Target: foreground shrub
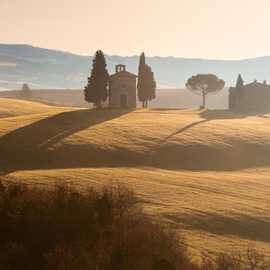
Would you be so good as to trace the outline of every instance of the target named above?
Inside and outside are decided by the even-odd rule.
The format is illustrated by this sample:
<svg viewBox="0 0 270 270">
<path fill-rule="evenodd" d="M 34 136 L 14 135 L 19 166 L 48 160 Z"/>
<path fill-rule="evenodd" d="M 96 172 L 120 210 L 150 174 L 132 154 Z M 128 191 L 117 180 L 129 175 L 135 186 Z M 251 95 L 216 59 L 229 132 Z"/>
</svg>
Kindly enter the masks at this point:
<svg viewBox="0 0 270 270">
<path fill-rule="evenodd" d="M 184 248 L 180 248 L 178 237 L 173 231 L 152 221 L 142 212 L 132 191 L 122 186 L 113 186 L 105 187 L 100 191 L 92 189 L 82 193 L 65 186 L 57 186 L 52 190 L 44 190 L 20 185 L 0 183 L 0 270 L 31 270 L 44 269 L 65 270 L 98 269 L 103 270 L 139 269 L 162 270 L 187 269 L 191 267 Z"/>
<path fill-rule="evenodd" d="M 223 253 L 218 254 L 215 258 L 203 257 L 203 262 L 201 266 L 201 270 L 266 270 L 270 269 L 270 264 L 268 260 L 266 260 L 265 256 L 257 251 L 257 250 L 252 248 L 248 248 L 246 252 L 238 253 L 239 252 Z"/>
</svg>

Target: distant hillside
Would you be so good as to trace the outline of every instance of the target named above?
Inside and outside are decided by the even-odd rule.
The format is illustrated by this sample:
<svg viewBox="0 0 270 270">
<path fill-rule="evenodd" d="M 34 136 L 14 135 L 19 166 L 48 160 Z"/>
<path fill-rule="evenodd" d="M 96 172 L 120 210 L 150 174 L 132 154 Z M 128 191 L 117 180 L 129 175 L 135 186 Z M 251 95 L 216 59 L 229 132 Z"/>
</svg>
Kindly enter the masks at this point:
<svg viewBox="0 0 270 270">
<path fill-rule="evenodd" d="M 16 89 L 20 88 L 22 83 L 26 82 L 30 84 L 32 88 L 83 88 L 90 70 L 91 62 L 91 57 L 77 55 L 65 52 L 38 48 L 27 45 L 20 45 L 0 44 L 0 90 L 9 89 Z M 210 72 L 215 73 L 226 81 L 228 86 L 234 83 L 237 74 L 241 73 L 246 81 L 251 81 L 256 78 L 259 80 L 270 79 L 270 56 L 236 61 L 193 59 L 169 57 L 149 57 L 147 60 L 152 67 L 155 73 L 159 88 L 176 88 L 183 87 L 187 78 L 196 73 L 206 73 Z M 107 62 L 109 71 L 113 73 L 115 64 L 121 63 L 126 64 L 128 68 L 131 72 L 137 73 L 138 60 L 138 56 L 125 57 L 119 56 L 107 56 Z"/>
</svg>

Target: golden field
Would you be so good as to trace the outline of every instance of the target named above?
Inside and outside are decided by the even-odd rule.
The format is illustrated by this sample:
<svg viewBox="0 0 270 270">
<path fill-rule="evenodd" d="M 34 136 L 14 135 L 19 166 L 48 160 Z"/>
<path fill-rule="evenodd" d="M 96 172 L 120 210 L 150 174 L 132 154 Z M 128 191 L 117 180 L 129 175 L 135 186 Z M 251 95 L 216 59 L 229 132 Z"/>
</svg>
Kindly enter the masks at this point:
<svg viewBox="0 0 270 270">
<path fill-rule="evenodd" d="M 225 111 L 165 110 L 94 110 L 53 107 L 32 102 L 0 99 L 0 171 L 4 180 L 47 186 L 59 180 L 84 188 L 90 185 L 98 185 L 108 182 L 120 182 L 131 186 L 139 197 L 146 212 L 171 224 L 181 231 L 195 251 L 204 250 L 211 252 L 243 248 L 252 245 L 270 255 L 270 115 L 234 115 Z"/>
<path fill-rule="evenodd" d="M 20 100 L 16 99 L 0 98 L 0 118 L 14 116 L 18 116 L 30 114 L 34 114 L 38 113 L 47 112 L 53 109 L 53 107 L 44 104 L 32 102 L 30 101 Z"/>
</svg>

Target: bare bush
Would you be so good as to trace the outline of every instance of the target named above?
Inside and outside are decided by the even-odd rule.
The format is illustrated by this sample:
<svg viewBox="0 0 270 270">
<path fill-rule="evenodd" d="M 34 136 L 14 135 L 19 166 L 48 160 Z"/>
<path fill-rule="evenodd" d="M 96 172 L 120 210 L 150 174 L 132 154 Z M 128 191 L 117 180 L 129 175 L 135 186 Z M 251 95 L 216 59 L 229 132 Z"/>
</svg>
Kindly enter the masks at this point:
<svg viewBox="0 0 270 270">
<path fill-rule="evenodd" d="M 248 248 L 246 252 L 238 253 L 239 252 L 223 253 L 218 254 L 215 258 L 203 257 L 203 262 L 201 266 L 201 270 L 265 270 L 270 269 L 270 265 L 265 258 L 265 256 L 257 251 L 256 249 L 252 248 Z"/>
<path fill-rule="evenodd" d="M 66 269 L 70 270 L 93 269 L 107 270 L 122 269 L 142 269 L 159 270 L 188 269 L 190 264 L 185 249 L 180 247 L 178 236 L 170 229 L 154 222 L 146 216 L 138 205 L 137 200 L 132 191 L 122 186 L 106 186 L 100 191 L 92 189 L 82 193 L 63 185 L 56 185 L 53 190 L 45 190 L 19 185 L 0 183 L 0 269 L 11 270 L 25 269 L 30 270 L 38 269 L 51 270 L 59 270 Z"/>
<path fill-rule="evenodd" d="M 216 257 L 202 256 L 202 263 L 199 267 L 191 263 L 182 240 L 176 232 L 169 227 L 155 222 L 146 215 L 138 204 L 138 200 L 132 191 L 124 186 L 118 185 L 105 186 L 102 190 L 91 189 L 81 192 L 64 185 L 57 185 L 51 190 L 46 190 L 14 184 L 0 183 L 0 270 L 83 270 L 142 270 L 257 270 L 268 270 L 270 265 L 266 260 L 264 256 L 254 249 L 249 249 L 244 253 L 220 253 Z"/>
</svg>

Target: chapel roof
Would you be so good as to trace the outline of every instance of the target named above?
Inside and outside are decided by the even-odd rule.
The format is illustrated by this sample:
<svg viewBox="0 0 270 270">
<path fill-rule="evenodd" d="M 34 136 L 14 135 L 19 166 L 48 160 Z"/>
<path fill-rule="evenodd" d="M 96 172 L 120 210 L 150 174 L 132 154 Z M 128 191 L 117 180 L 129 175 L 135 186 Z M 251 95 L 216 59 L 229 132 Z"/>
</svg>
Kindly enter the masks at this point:
<svg viewBox="0 0 270 270">
<path fill-rule="evenodd" d="M 121 71 L 120 71 L 110 75 L 110 78 L 113 77 L 121 76 L 134 77 L 136 78 L 138 76 L 134 74 L 125 70 Z"/>
<path fill-rule="evenodd" d="M 136 75 L 127 71 L 126 70 L 126 66 L 123 64 L 119 64 L 115 66 L 115 73 L 109 76 L 112 77 L 118 77 L 116 76 L 124 77 L 122 76 L 129 77 L 137 77 Z"/>
</svg>

